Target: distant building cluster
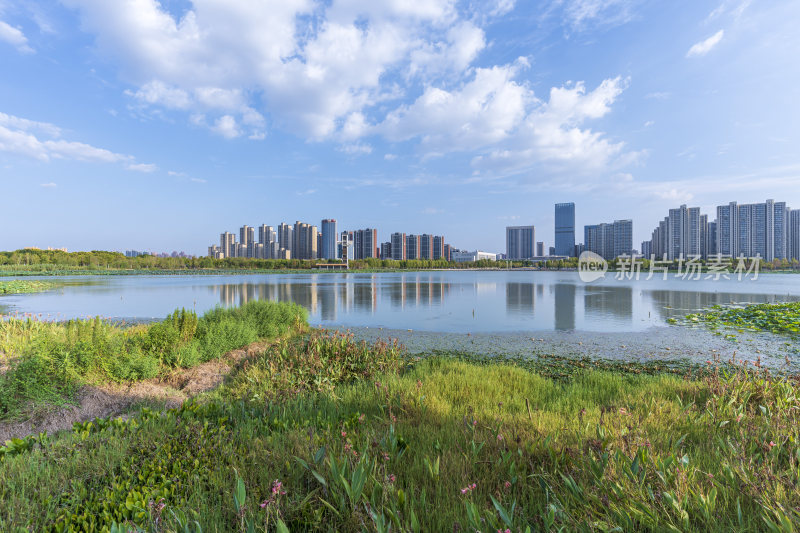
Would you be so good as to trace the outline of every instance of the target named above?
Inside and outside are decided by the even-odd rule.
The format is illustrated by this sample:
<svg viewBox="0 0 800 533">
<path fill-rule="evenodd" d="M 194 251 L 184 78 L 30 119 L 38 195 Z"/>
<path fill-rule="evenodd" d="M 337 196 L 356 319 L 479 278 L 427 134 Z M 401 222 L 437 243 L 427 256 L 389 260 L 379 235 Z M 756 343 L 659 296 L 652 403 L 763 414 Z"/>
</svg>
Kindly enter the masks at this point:
<svg viewBox="0 0 800 533">
<path fill-rule="evenodd" d="M 195 256 L 186 253 L 182 251 L 174 251 L 170 253 L 164 252 L 159 253 L 147 251 L 128 250 L 124 252 L 125 257 L 132 258 L 143 256 L 150 256 L 162 258 L 167 258 L 171 257 L 176 258 L 190 258 Z"/>
<path fill-rule="evenodd" d="M 258 228 L 258 241 L 255 237 L 255 228 L 245 225 L 240 228 L 238 242 L 235 234 L 228 232 L 220 233 L 220 244 L 208 247 L 208 256 L 217 259 L 233 257 L 268 259 L 302 259 L 355 260 L 371 258 L 401 260 L 417 260 L 475 261 L 469 257 L 496 260 L 498 255 L 480 251 L 463 252 L 446 243 L 443 235 L 392 233 L 388 241 L 379 242 L 377 229 L 371 228 L 338 232 L 336 219 L 323 219 L 320 226 L 297 221 L 293 225 L 282 223 L 275 229 L 271 226 L 263 225 Z"/>
<path fill-rule="evenodd" d="M 670 211 L 653 232 L 650 240 L 642 243 L 642 252 L 645 257 L 665 258 L 669 260 L 695 256 L 706 258 L 711 256 L 736 257 L 759 257 L 767 261 L 800 259 L 800 210 L 789 208 L 785 202 L 766 201 L 762 203 L 742 204 L 734 202 L 716 207 L 716 219 L 709 222 L 708 215 L 700 213 L 700 208 L 683 205 Z"/>
<path fill-rule="evenodd" d="M 545 255 L 545 241 L 536 241 L 535 226 L 506 226 L 506 260 L 529 260 L 538 261 L 564 259 L 579 256 L 585 250 L 591 251 L 607 259 L 612 259 L 618 256 L 635 252 L 632 247 L 633 235 L 633 222 L 629 219 L 584 226 L 584 243 L 576 243 L 575 232 L 575 203 L 557 203 L 555 207 L 554 217 L 555 223 L 554 246 L 549 247 Z"/>
</svg>

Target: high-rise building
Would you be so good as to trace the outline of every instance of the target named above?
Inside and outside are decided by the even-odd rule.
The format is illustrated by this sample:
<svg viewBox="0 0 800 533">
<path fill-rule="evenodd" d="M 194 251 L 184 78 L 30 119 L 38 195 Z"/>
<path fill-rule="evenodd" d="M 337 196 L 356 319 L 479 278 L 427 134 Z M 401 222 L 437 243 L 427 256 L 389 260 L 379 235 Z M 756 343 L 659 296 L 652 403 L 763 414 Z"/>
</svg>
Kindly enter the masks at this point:
<svg viewBox="0 0 800 533">
<path fill-rule="evenodd" d="M 650 258 L 652 254 L 652 241 L 643 241 L 641 244 L 641 255 L 645 258 Z"/>
<path fill-rule="evenodd" d="M 421 259 L 421 235 L 412 235 L 410 234 L 406 236 L 406 259 L 411 260 Z"/>
<path fill-rule="evenodd" d="M 357 230 L 353 232 L 354 252 L 354 259 L 377 258 L 379 252 L 377 246 L 377 230 L 368 228 L 361 230 Z"/>
<path fill-rule="evenodd" d="M 768 246 L 767 255 L 773 259 L 791 259 L 790 244 L 791 237 L 790 222 L 791 210 L 785 202 L 774 202 L 768 199 L 767 204 L 772 206 L 772 217 L 773 231 L 768 227 L 768 237 L 771 236 L 771 244 L 768 239 Z M 768 248 L 770 243 L 773 249 Z"/>
<path fill-rule="evenodd" d="M 687 258 L 700 256 L 701 250 L 700 246 L 701 240 L 700 215 L 699 207 L 689 208 L 684 204 L 678 208 L 669 210 L 668 233 L 668 240 L 666 253 L 669 260 L 675 260 L 681 257 Z"/>
<path fill-rule="evenodd" d="M 391 259 L 392 257 L 392 244 L 389 240 L 389 242 L 385 242 L 381 244 L 381 249 L 380 258 L 383 259 Z"/>
<path fill-rule="evenodd" d="M 790 242 L 790 253 L 791 259 L 800 260 L 800 209 L 790 210 L 789 238 Z"/>
<path fill-rule="evenodd" d="M 285 250 L 289 252 L 291 257 L 294 258 L 293 241 L 294 241 L 293 234 L 293 230 L 292 226 L 285 223 L 281 223 L 278 227 L 278 235 L 279 249 Z"/>
<path fill-rule="evenodd" d="M 235 235 L 231 233 L 226 231 L 220 235 L 220 248 L 225 257 L 236 257 L 236 251 L 237 251 Z"/>
<path fill-rule="evenodd" d="M 390 236 L 391 250 L 391 259 L 396 260 L 407 260 L 406 247 L 406 233 L 394 233 Z"/>
<path fill-rule="evenodd" d="M 240 228 L 240 244 L 244 253 L 240 257 L 253 257 L 254 249 L 253 245 L 255 241 L 254 236 L 254 228 L 246 225 L 245 225 Z"/>
<path fill-rule="evenodd" d="M 292 234 L 293 238 L 293 248 L 292 257 L 296 259 L 307 260 L 313 260 L 318 258 L 318 231 L 317 226 L 296 221 Z"/>
<path fill-rule="evenodd" d="M 535 226 L 514 226 L 506 227 L 506 259 L 511 260 L 522 260 L 532 258 L 535 254 Z"/>
<path fill-rule="evenodd" d="M 633 249 L 632 242 L 632 220 L 627 219 L 623 220 L 617 220 L 612 223 L 603 223 L 595 225 L 588 225 L 584 227 L 584 249 L 592 252 L 608 260 L 613 259 L 622 255 L 630 255 Z"/>
<path fill-rule="evenodd" d="M 784 259 L 791 255 L 790 246 L 791 231 L 790 210 L 785 202 L 776 202 L 770 199 L 763 203 L 739 204 L 732 202 L 726 206 L 717 206 L 717 224 L 716 228 L 718 251 L 723 255 L 735 257 L 742 255 L 749 257 L 759 256 L 765 260 Z"/>
<path fill-rule="evenodd" d="M 717 221 L 708 223 L 706 245 L 706 249 L 707 253 L 706 257 L 710 257 L 718 255 L 717 232 Z"/>
<path fill-rule="evenodd" d="M 538 241 L 536 244 L 536 257 L 543 257 L 545 254 L 545 246 L 543 241 Z"/>
<path fill-rule="evenodd" d="M 260 254 L 256 256 L 263 259 L 270 259 L 274 258 L 272 252 L 273 248 L 272 243 L 277 240 L 277 235 L 273 227 L 262 224 L 259 228 L 259 238 L 258 243 L 262 245 L 260 248 Z"/>
<path fill-rule="evenodd" d="M 433 260 L 433 236 L 428 234 L 423 234 L 420 238 L 420 259 Z"/>
<path fill-rule="evenodd" d="M 736 257 L 739 255 L 739 223 L 738 218 L 739 210 L 736 202 L 732 202 L 724 206 L 717 206 L 717 222 L 716 229 L 717 235 L 716 239 L 717 243 L 717 253 L 723 256 Z"/>
<path fill-rule="evenodd" d="M 320 257 L 327 259 L 337 259 L 337 223 L 335 219 L 323 219 L 321 225 L 321 238 L 322 244 L 320 252 Z"/>
<path fill-rule="evenodd" d="M 631 255 L 633 251 L 633 231 L 632 227 L 633 223 L 631 219 L 626 219 L 624 220 L 615 220 L 613 223 L 613 254 L 615 258 L 623 255 Z"/>
<path fill-rule="evenodd" d="M 444 244 L 443 250 L 444 252 L 443 259 L 444 259 L 449 262 L 451 261 L 452 253 L 452 246 L 449 244 Z"/>
<path fill-rule="evenodd" d="M 444 250 L 445 240 L 443 236 L 433 236 L 433 251 L 432 260 L 441 260 L 444 256 Z"/>
<path fill-rule="evenodd" d="M 702 258 L 707 258 L 709 254 L 708 253 L 708 234 L 709 228 L 708 219 L 708 215 L 700 214 L 700 254 Z"/>
<path fill-rule="evenodd" d="M 569 203 L 559 203 L 555 204 L 555 247 L 556 255 L 561 255 L 571 257 L 574 255 L 575 245 L 575 204 L 571 202 Z"/>
</svg>

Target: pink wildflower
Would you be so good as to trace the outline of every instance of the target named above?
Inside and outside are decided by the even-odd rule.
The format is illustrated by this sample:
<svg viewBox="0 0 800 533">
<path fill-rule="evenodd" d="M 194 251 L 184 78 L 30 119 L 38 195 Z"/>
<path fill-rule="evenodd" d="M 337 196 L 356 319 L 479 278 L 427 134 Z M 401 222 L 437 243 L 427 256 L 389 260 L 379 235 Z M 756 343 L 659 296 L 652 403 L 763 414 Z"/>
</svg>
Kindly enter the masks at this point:
<svg viewBox="0 0 800 533">
<path fill-rule="evenodd" d="M 506 481 L 504 484 L 504 488 L 507 490 L 511 488 L 511 486 L 512 486 L 510 481 Z"/>
</svg>

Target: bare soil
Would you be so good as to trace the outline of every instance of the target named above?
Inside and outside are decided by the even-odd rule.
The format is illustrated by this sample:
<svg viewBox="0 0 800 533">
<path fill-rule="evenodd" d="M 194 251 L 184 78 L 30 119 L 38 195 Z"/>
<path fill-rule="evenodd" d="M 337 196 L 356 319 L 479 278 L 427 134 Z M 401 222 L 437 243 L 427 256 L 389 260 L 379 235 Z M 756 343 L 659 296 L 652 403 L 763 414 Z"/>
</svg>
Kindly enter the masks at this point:
<svg viewBox="0 0 800 533">
<path fill-rule="evenodd" d="M 124 385 L 116 384 L 106 384 L 99 386 L 84 386 L 77 394 L 74 405 L 46 411 L 28 420 L 15 422 L 0 421 L 0 445 L 10 438 L 17 438 L 46 431 L 49 435 L 73 427 L 73 423 L 85 421 L 100 417 L 126 416 L 132 410 L 143 405 L 157 406 L 169 409 L 180 406 L 187 399 L 218 387 L 231 371 L 246 360 L 264 352 L 274 341 L 262 341 L 230 352 L 218 360 L 209 361 L 192 368 L 177 370 L 163 377 Z M 0 360 L 0 375 L 8 368 Z"/>
</svg>

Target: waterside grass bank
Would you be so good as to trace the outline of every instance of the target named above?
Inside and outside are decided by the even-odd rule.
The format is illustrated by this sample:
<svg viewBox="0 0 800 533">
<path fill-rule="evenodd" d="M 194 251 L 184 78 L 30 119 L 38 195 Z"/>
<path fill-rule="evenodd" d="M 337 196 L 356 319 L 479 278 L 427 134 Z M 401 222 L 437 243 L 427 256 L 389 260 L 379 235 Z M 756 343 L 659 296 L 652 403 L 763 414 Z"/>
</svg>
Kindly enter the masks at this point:
<svg viewBox="0 0 800 533">
<path fill-rule="evenodd" d="M 0 449 L 0 531 L 276 531 L 792 531 L 800 526 L 800 468 L 798 383 L 793 376 L 776 376 L 760 368 L 736 368 L 714 360 L 704 368 L 685 369 L 559 361 L 534 367 L 501 360 L 475 362 L 441 354 L 426 359 L 408 358 L 397 344 L 355 342 L 349 334 L 316 332 L 284 337 L 238 364 L 222 386 L 168 411 L 141 410 L 126 420 L 104 419 L 76 424 L 71 432 L 13 440 Z M 259 328 L 291 328 L 293 309 L 273 310 Z M 34 346 L 36 335 L 16 346 Z M 144 335 L 134 327 L 131 338 Z"/>
<path fill-rule="evenodd" d="M 235 309 L 215 308 L 201 317 L 190 311 L 178 310 L 163 321 L 151 324 L 128 326 L 123 323 L 111 323 L 100 319 L 59 322 L 12 318 L 0 321 L 0 364 L 4 365 L 0 381 L 0 420 L 28 418 L 40 412 L 72 402 L 79 387 L 96 384 L 133 382 L 155 378 L 180 368 L 186 369 L 211 360 L 261 339 L 275 338 L 290 331 L 300 331 L 306 327 L 306 311 L 299 305 L 257 301 Z"/>
</svg>

